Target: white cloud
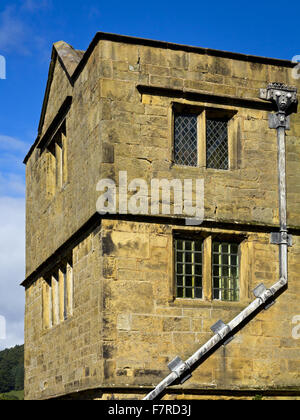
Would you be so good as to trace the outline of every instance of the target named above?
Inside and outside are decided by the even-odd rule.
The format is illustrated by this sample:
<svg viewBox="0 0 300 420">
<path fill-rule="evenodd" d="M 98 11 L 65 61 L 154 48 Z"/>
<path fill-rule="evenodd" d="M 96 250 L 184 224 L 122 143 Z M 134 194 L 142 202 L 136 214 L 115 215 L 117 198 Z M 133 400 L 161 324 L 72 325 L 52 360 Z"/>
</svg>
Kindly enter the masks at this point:
<svg viewBox="0 0 300 420">
<path fill-rule="evenodd" d="M 35 25 L 30 24 L 27 18 L 32 18 L 34 15 L 51 8 L 52 5 L 51 0 L 25 0 L 21 6 L 19 6 L 15 3 L 6 7 L 0 15 L 0 51 L 6 53 L 15 53 L 23 55 L 30 55 L 34 49 L 40 52 L 46 47 L 46 42 L 36 30 Z"/>
<path fill-rule="evenodd" d="M 0 197 L 0 315 L 6 318 L 6 328 L 7 340 L 0 340 L 0 349 L 23 343 L 24 294 L 24 291 L 20 284 L 24 279 L 25 265 L 25 202 L 24 198 Z"/>
<path fill-rule="evenodd" d="M 25 182 L 24 176 L 25 168 L 22 162 L 25 155 L 28 150 L 28 144 L 10 136 L 0 134 L 0 249 L 0 316 L 4 317 L 6 321 L 6 340 L 0 340 L 0 349 L 7 348 L 23 343 L 24 295 L 24 291 L 20 284 L 24 280 L 25 264 Z"/>
<path fill-rule="evenodd" d="M 29 148 L 28 144 L 12 137 L 0 134 L 0 197 L 5 196 L 16 197 L 24 197 L 25 193 L 25 167 L 23 164 L 23 159 Z"/>
<path fill-rule="evenodd" d="M 25 44 L 25 40 L 28 33 L 28 29 L 21 19 L 17 16 L 15 6 L 9 6 L 1 13 L 0 18 L 0 50 L 7 53 L 12 51 L 20 53 L 27 55 L 29 51 Z"/>
<path fill-rule="evenodd" d="M 24 336 L 23 332 L 24 328 L 24 325 L 23 321 L 19 321 L 21 322 L 10 322 L 6 332 L 6 339 L 4 340 L 0 340 L 0 351 L 6 349 L 11 348 L 17 345 L 21 345 L 24 344 Z"/>
<path fill-rule="evenodd" d="M 26 143 L 12 137 L 0 134 L 0 151 L 12 151 L 17 152 L 24 155 L 28 150 L 28 146 Z"/>
<path fill-rule="evenodd" d="M 25 184 L 24 177 L 21 175 L 11 173 L 7 174 L 2 174 L 0 171 L 0 196 L 10 196 L 15 197 L 22 196 L 22 198 L 25 194 Z"/>
</svg>

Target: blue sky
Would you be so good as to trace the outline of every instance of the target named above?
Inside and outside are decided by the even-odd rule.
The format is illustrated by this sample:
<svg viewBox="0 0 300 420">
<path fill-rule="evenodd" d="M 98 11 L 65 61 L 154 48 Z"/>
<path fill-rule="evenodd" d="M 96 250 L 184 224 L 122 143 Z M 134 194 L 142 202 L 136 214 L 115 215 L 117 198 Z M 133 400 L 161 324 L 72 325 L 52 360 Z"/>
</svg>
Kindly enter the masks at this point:
<svg viewBox="0 0 300 420">
<path fill-rule="evenodd" d="M 24 307 L 23 290 L 18 286 L 24 277 L 24 169 L 22 160 L 36 136 L 40 113 L 47 79 L 52 43 L 62 39 L 78 49 L 86 49 L 97 31 L 102 31 L 243 53 L 288 59 L 300 54 L 299 25 L 298 21 L 300 10 L 299 1 L 290 0 L 287 4 L 277 1 L 253 1 L 249 3 L 238 1 L 162 1 L 153 0 L 145 2 L 133 1 L 32 0 L 1 0 L 0 9 L 0 54 L 6 59 L 6 80 L 0 80 L 0 261 L 0 316 L 6 317 L 7 327 L 7 340 L 0 340 L 0 349 L 21 343 L 23 339 L 23 319 Z"/>
</svg>

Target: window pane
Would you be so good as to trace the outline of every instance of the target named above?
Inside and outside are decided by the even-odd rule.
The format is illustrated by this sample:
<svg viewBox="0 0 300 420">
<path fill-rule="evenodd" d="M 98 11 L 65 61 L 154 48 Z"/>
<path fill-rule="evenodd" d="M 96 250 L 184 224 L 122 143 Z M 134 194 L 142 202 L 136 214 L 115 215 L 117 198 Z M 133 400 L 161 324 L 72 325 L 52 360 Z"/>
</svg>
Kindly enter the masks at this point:
<svg viewBox="0 0 300 420">
<path fill-rule="evenodd" d="M 239 301 L 239 266 L 238 249 L 238 245 L 234 244 L 218 242 L 213 242 L 213 253 L 214 251 L 213 260 L 213 293 L 214 299 L 226 301 Z"/>
<path fill-rule="evenodd" d="M 184 289 L 180 287 L 177 287 L 177 297 L 179 298 L 183 298 L 184 296 L 183 291 Z"/>
<path fill-rule="evenodd" d="M 222 271 L 221 269 L 222 273 L 223 278 L 224 277 L 228 277 L 229 275 L 229 267 L 227 266 L 222 266 Z"/>
<path fill-rule="evenodd" d="M 213 264 L 219 264 L 219 254 L 214 254 L 213 257 Z"/>
<path fill-rule="evenodd" d="M 186 252 L 185 255 L 185 262 L 188 263 L 192 263 L 192 254 L 190 252 Z"/>
<path fill-rule="evenodd" d="M 200 299 L 202 299 L 202 289 L 200 288 L 196 288 L 195 291 L 195 298 Z"/>
<path fill-rule="evenodd" d="M 185 274 L 188 275 L 192 275 L 193 268 L 192 264 L 186 264 L 185 269 Z"/>
<path fill-rule="evenodd" d="M 237 267 L 231 267 L 231 274 L 233 278 L 236 278 L 238 276 L 238 272 Z"/>
<path fill-rule="evenodd" d="M 179 240 L 177 242 L 177 249 L 179 250 L 183 250 L 183 241 Z"/>
<path fill-rule="evenodd" d="M 198 241 L 196 241 L 195 244 L 195 251 L 200 252 L 202 252 L 202 242 Z"/>
<path fill-rule="evenodd" d="M 182 263 L 184 262 L 184 254 L 181 252 L 177 252 L 177 262 Z"/>
<path fill-rule="evenodd" d="M 219 253 L 217 252 L 219 252 L 219 248 L 220 244 L 219 242 L 214 242 L 213 245 L 213 252 Z"/>
<path fill-rule="evenodd" d="M 196 265 L 195 268 L 195 274 L 199 276 L 202 276 L 202 266 L 200 265 Z"/>
<path fill-rule="evenodd" d="M 228 253 L 228 244 L 226 243 L 221 245 L 222 252 L 223 254 Z"/>
<path fill-rule="evenodd" d="M 175 116 L 174 145 L 174 155 L 175 163 L 180 165 L 193 166 L 197 166 L 198 162 L 197 139 L 197 115 L 193 114 L 182 114 Z"/>
<path fill-rule="evenodd" d="M 214 277 L 213 282 L 214 288 L 218 289 L 220 286 L 220 281 L 219 277 Z"/>
<path fill-rule="evenodd" d="M 192 287 L 193 285 L 193 278 L 190 276 L 186 276 L 186 280 L 185 285 L 187 287 Z"/>
<path fill-rule="evenodd" d="M 218 289 L 214 289 L 213 294 L 213 296 L 214 300 L 220 300 L 219 290 Z"/>
<path fill-rule="evenodd" d="M 183 274 L 183 265 L 181 264 L 177 264 L 177 274 Z"/>
<path fill-rule="evenodd" d="M 232 254 L 238 254 L 238 245 L 236 244 L 232 244 L 231 246 L 231 250 Z"/>
<path fill-rule="evenodd" d="M 224 255 L 223 253 L 222 258 L 222 264 L 224 265 L 228 265 L 229 261 L 228 255 Z"/>
<path fill-rule="evenodd" d="M 231 263 L 233 266 L 237 266 L 237 259 L 238 259 L 237 255 L 232 255 L 231 258 Z"/>
<path fill-rule="evenodd" d="M 197 288 L 195 291 L 195 298 L 198 299 L 202 299 L 202 290 L 201 288 Z"/>
<path fill-rule="evenodd" d="M 177 286 L 183 286 L 183 276 L 177 276 Z"/>
<path fill-rule="evenodd" d="M 193 298 L 193 289 L 191 288 L 186 288 L 186 298 Z"/>
<path fill-rule="evenodd" d="M 216 264 L 213 268 L 213 276 L 217 276 L 218 278 L 220 271 L 220 267 L 217 265 Z"/>
<path fill-rule="evenodd" d="M 195 299 L 202 298 L 202 241 L 198 241 L 190 239 L 176 238 L 175 241 L 175 251 L 176 259 L 175 263 L 176 273 L 176 278 L 177 298 L 184 298 Z M 181 251 L 178 250 L 178 245 L 183 250 Z M 196 248 L 199 251 L 195 251 Z M 200 289 L 197 292 L 196 289 Z"/>
<path fill-rule="evenodd" d="M 207 168 L 220 169 L 227 170 L 229 166 L 228 163 L 229 162 L 228 155 L 228 122 L 220 119 L 210 119 L 208 118 L 206 122 L 206 137 L 207 159 Z"/>
<path fill-rule="evenodd" d="M 190 241 L 186 241 L 185 244 L 185 250 L 192 250 L 192 242 Z"/>
<path fill-rule="evenodd" d="M 195 256 L 195 263 L 198 264 L 202 264 L 202 254 L 198 253 L 196 253 Z"/>
<path fill-rule="evenodd" d="M 200 277 L 196 277 L 195 280 L 195 287 L 202 288 L 202 278 Z"/>
</svg>

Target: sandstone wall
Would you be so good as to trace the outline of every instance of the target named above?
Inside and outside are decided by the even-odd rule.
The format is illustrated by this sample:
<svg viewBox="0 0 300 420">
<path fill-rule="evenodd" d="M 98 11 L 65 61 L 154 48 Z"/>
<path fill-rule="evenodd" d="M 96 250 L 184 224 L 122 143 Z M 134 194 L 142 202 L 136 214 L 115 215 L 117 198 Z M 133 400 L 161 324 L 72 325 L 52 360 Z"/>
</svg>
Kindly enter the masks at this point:
<svg viewBox="0 0 300 420">
<path fill-rule="evenodd" d="M 98 398 L 136 394 L 141 397 L 168 373 L 167 365 L 177 354 L 186 359 L 211 337 L 210 327 L 220 319 L 227 323 L 253 300 L 252 289 L 262 281 L 268 286 L 278 281 L 278 248 L 270 243 L 269 231 L 278 225 L 277 148 L 275 131 L 268 128 L 269 106 L 258 100 L 259 90 L 270 82 L 299 83 L 291 78 L 291 68 L 253 62 L 244 58 L 231 58 L 199 53 L 101 40 L 95 47 L 72 88 L 57 61 L 43 130 L 44 134 L 67 96 L 73 95 L 73 102 L 66 120 L 68 182 L 53 194 L 53 178 L 51 174 L 49 153 L 33 153 L 27 164 L 27 276 L 34 273 L 33 280 L 26 288 L 25 348 L 26 398 L 48 398 L 85 390 L 102 388 Z M 294 228 L 294 244 L 289 253 L 290 288 L 268 312 L 263 312 L 239 333 L 231 344 L 221 349 L 194 372 L 193 378 L 183 386 L 187 396 L 192 397 L 191 389 L 200 393 L 206 390 L 253 390 L 259 393 L 266 388 L 275 392 L 299 389 L 299 341 L 292 338 L 292 318 L 297 315 L 300 289 L 298 283 L 300 244 L 300 186 L 299 151 L 300 122 L 298 113 L 292 115 L 287 141 L 288 225 Z M 106 218 L 86 238 L 81 231 L 81 239 L 74 245 L 66 242 L 96 213 L 97 181 L 107 177 L 118 182 L 119 171 L 128 171 L 128 180 L 144 178 L 150 186 L 151 178 L 184 179 L 204 178 L 205 184 L 205 217 L 211 227 L 185 228 L 173 215 L 168 222 L 147 217 L 120 221 Z M 207 297 L 202 301 L 174 300 L 173 233 L 184 228 L 207 234 L 224 233 L 244 235 L 241 280 L 242 300 L 237 303 L 215 302 Z M 172 108 L 183 104 L 191 107 L 222 109 L 234 112 L 230 141 L 230 171 L 175 166 L 172 160 Z M 46 331 L 43 326 L 42 302 L 43 272 L 37 269 L 59 249 L 63 253 L 65 247 L 72 247 L 74 275 L 74 315 L 64 323 Z M 212 281 L 206 274 L 205 285 Z"/>
<path fill-rule="evenodd" d="M 234 106 L 203 102 L 201 98 L 191 100 L 189 95 L 172 93 L 172 89 L 240 98 L 258 99 L 259 89 L 274 81 L 291 84 L 300 83 L 293 79 L 289 68 L 167 49 L 133 45 L 102 40 L 96 46 L 71 90 L 59 62 L 57 62 L 51 87 L 43 132 L 53 119 L 60 106 L 68 95 L 73 94 L 73 103 L 66 120 L 68 152 L 67 156 L 68 182 L 63 189 L 47 198 L 46 189 L 53 181 L 49 172 L 49 153 L 44 152 L 39 159 L 34 152 L 27 165 L 27 275 L 31 274 L 46 258 L 50 256 L 95 213 L 97 197 L 96 186 L 99 180 L 108 177 L 118 183 L 119 171 L 128 171 L 128 180 L 141 177 L 149 183 L 152 178 L 205 178 L 205 218 L 217 221 L 230 221 L 254 224 L 278 224 L 276 130 L 268 129 L 268 110 L 255 108 L 263 105 L 252 104 L 249 108 L 237 101 Z M 173 103 L 184 103 L 192 106 L 227 109 L 236 111 L 231 138 L 231 169 L 227 171 L 174 166 L 172 160 L 172 115 L 171 108 Z M 292 128 L 287 137 L 288 205 L 288 221 L 290 226 L 299 226 L 300 178 L 298 159 L 300 148 L 297 140 L 300 133 L 299 114 L 292 114 Z M 139 93 L 137 85 L 155 86 L 171 89 L 167 96 Z"/>
</svg>

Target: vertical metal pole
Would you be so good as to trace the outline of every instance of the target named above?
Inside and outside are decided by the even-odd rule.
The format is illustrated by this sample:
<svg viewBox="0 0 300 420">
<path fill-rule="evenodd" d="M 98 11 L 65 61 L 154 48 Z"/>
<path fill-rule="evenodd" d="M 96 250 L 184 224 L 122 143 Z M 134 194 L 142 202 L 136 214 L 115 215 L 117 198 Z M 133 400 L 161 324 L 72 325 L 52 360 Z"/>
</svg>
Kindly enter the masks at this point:
<svg viewBox="0 0 300 420">
<path fill-rule="evenodd" d="M 280 278 L 288 279 L 288 242 L 287 219 L 287 204 L 286 181 L 286 152 L 285 131 L 285 127 L 277 127 L 278 145 L 278 169 L 279 183 L 278 181 L 279 189 L 279 207 L 280 229 L 280 235 L 281 239 L 279 249 L 280 273 Z"/>
<path fill-rule="evenodd" d="M 277 114 L 269 114 L 269 128 L 277 130 L 278 146 L 278 178 L 279 200 L 279 209 L 280 231 L 279 235 L 275 233 L 272 236 L 271 243 L 279 245 L 280 278 L 288 282 L 288 255 L 289 237 L 287 227 L 287 199 L 286 176 L 286 132 L 290 127 L 290 117 L 288 116 L 291 110 L 291 107 L 297 104 L 297 89 L 294 87 L 290 87 L 280 83 L 270 83 L 266 89 L 261 89 L 261 98 L 271 101 L 277 106 L 278 110 Z"/>
</svg>

